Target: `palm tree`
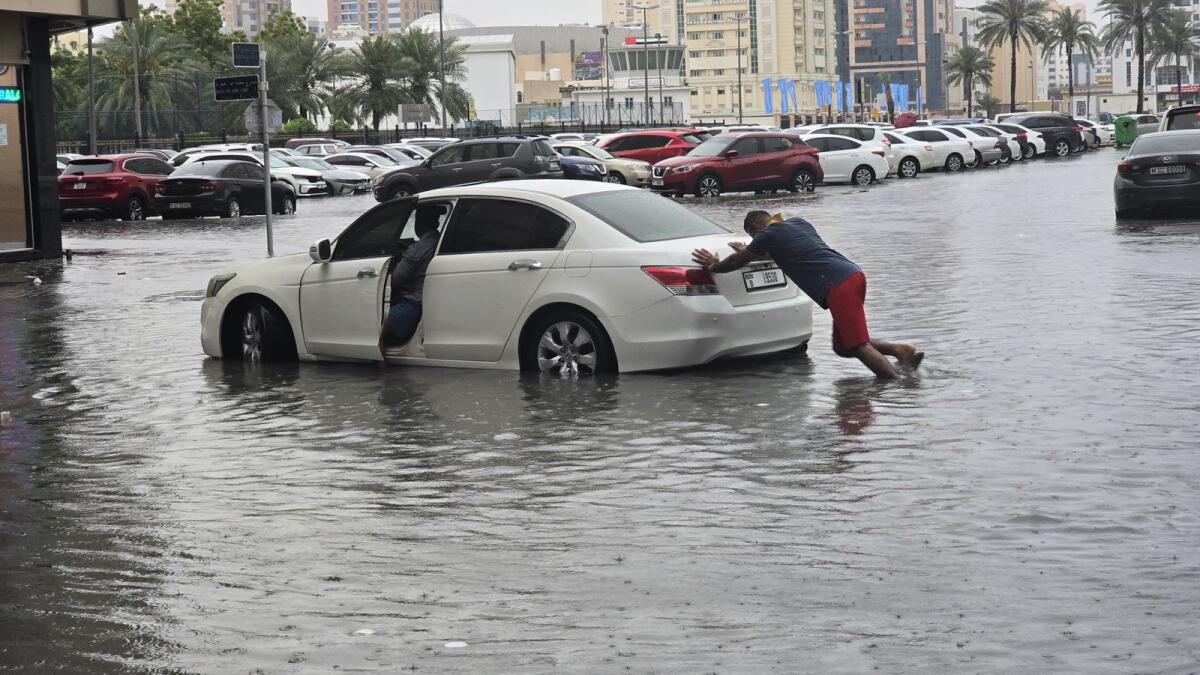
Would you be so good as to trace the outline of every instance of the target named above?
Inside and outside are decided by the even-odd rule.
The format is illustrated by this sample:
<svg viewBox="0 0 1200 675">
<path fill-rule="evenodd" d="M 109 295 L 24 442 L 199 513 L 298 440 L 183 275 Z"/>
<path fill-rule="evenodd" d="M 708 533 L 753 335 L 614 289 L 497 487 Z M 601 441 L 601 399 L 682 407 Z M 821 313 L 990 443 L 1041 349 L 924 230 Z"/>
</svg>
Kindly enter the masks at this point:
<svg viewBox="0 0 1200 675">
<path fill-rule="evenodd" d="M 1147 40 L 1166 20 L 1173 8 L 1171 0 L 1101 0 L 1097 7 L 1108 15 L 1110 21 L 1100 36 L 1106 49 L 1112 52 L 1132 38 L 1138 61 L 1137 113 L 1144 113 L 1144 94 L 1145 78 L 1144 71 L 1146 59 Z"/>
<path fill-rule="evenodd" d="M 152 114 L 151 119 L 156 119 L 158 112 L 173 108 L 171 78 L 180 73 L 180 65 L 184 55 L 184 45 L 175 34 L 167 30 L 161 22 L 138 19 L 133 19 L 122 25 L 109 40 L 99 46 L 101 65 L 97 69 L 115 76 L 115 83 L 105 85 L 102 92 L 97 97 L 96 106 L 98 110 L 110 112 L 127 111 L 135 107 L 135 74 L 141 109 Z M 135 39 L 137 43 L 137 59 L 135 64 Z"/>
<path fill-rule="evenodd" d="M 409 87 L 413 103 L 425 103 L 432 109 L 445 105 L 448 115 L 456 120 L 467 119 L 470 111 L 470 96 L 459 83 L 466 78 L 465 55 L 467 46 L 459 44 L 453 37 L 447 37 L 445 43 L 446 92 L 442 92 L 440 79 L 441 57 L 438 40 L 434 34 L 418 29 L 410 29 L 394 34 L 397 47 L 404 58 L 412 67 L 409 77 Z"/>
<path fill-rule="evenodd" d="M 1002 105 L 1001 101 L 990 93 L 985 93 L 980 100 L 980 107 L 984 110 L 987 117 L 992 118 L 1000 111 Z"/>
<path fill-rule="evenodd" d="M 1094 32 L 1094 24 L 1083 19 L 1082 14 L 1075 9 L 1067 7 L 1061 7 L 1051 11 L 1043 52 L 1046 56 L 1062 49 L 1066 54 L 1068 77 L 1068 97 L 1073 107 L 1073 56 L 1075 52 L 1094 58 L 1099 50 L 1099 41 Z"/>
<path fill-rule="evenodd" d="M 1191 60 L 1200 50 L 1200 24 L 1192 21 L 1188 10 L 1175 10 L 1170 13 L 1165 21 L 1158 27 L 1153 36 L 1153 48 L 1150 60 L 1155 64 L 1174 55 L 1176 62 L 1176 84 L 1179 103 L 1182 103 L 1182 72 L 1181 65 L 1184 58 Z"/>
<path fill-rule="evenodd" d="M 978 48 L 970 46 L 964 46 L 952 52 L 948 58 L 944 67 L 948 84 L 954 85 L 963 84 L 966 92 L 967 106 L 967 117 L 973 117 L 974 84 L 977 82 L 989 88 L 992 83 L 991 72 L 994 67 L 994 61 L 988 53 Z"/>
<path fill-rule="evenodd" d="M 982 15 L 977 21 L 978 39 L 984 46 L 991 48 L 1002 46 L 1007 41 L 1011 47 L 1010 94 L 1010 112 L 1016 112 L 1017 49 L 1020 42 L 1031 49 L 1044 38 L 1044 15 L 1048 9 L 1047 0 L 990 0 L 977 8 Z"/>
<path fill-rule="evenodd" d="M 287 33 L 263 40 L 271 57 L 267 60 L 268 80 L 272 83 L 271 97 L 289 116 L 316 119 L 327 106 L 327 101 L 334 93 L 337 80 L 350 74 L 345 69 L 345 60 L 338 58 L 328 41 L 324 38 L 305 31 Z"/>
<path fill-rule="evenodd" d="M 352 81 L 329 101 L 331 110 L 337 118 L 365 120 L 369 117 L 373 130 L 378 131 L 380 122 L 383 117 L 396 111 L 400 105 L 411 100 L 411 93 L 408 85 L 412 66 L 402 55 L 395 42 L 386 35 L 365 38 L 351 51 L 342 64 L 351 75 Z"/>
</svg>

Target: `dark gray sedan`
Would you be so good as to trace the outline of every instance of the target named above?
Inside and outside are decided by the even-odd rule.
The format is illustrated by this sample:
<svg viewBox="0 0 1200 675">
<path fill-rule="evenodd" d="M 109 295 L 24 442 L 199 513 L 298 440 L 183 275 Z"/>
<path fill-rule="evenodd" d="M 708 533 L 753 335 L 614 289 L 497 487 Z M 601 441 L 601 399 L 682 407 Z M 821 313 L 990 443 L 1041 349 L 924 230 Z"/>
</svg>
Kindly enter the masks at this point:
<svg viewBox="0 0 1200 675">
<path fill-rule="evenodd" d="M 1119 164 L 1114 182 L 1114 193 L 1117 215 L 1121 217 L 1160 212 L 1171 212 L 1189 216 L 1200 215 L 1200 130 L 1147 133 L 1138 136 L 1125 157 Z"/>
<path fill-rule="evenodd" d="M 371 176 L 361 172 L 333 166 L 321 158 L 302 156 L 289 156 L 279 158 L 290 165 L 319 171 L 327 184 L 329 195 L 354 194 L 368 191 L 371 186 Z"/>
</svg>

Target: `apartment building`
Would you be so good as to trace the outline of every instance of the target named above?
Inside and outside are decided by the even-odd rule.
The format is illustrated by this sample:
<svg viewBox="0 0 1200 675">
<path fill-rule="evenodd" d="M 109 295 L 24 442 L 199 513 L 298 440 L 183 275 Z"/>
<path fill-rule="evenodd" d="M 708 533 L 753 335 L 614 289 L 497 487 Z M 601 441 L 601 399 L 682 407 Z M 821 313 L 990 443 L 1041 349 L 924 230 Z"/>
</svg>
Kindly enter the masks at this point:
<svg viewBox="0 0 1200 675">
<path fill-rule="evenodd" d="M 401 30 L 425 15 L 434 14 L 438 11 L 438 0 L 327 0 L 328 26 L 330 30 L 343 25 L 358 25 L 369 34 L 383 33 Z M 448 31 L 453 26 L 445 26 Z M 453 15 L 447 14 L 447 20 Z"/>
<path fill-rule="evenodd" d="M 843 80 L 862 81 L 863 88 L 873 96 L 882 90 L 885 81 L 908 85 L 914 104 L 919 86 L 921 93 L 921 106 L 928 110 L 943 111 L 949 108 L 943 65 L 951 48 L 959 43 L 955 35 L 955 8 L 950 0 L 837 0 L 837 32 L 848 37 L 838 56 L 837 70 Z"/>
<path fill-rule="evenodd" d="M 221 12 L 225 28 L 229 30 L 239 30 L 252 38 L 257 35 L 270 16 L 276 13 L 291 10 L 291 0 L 224 0 L 221 7 Z"/>
</svg>

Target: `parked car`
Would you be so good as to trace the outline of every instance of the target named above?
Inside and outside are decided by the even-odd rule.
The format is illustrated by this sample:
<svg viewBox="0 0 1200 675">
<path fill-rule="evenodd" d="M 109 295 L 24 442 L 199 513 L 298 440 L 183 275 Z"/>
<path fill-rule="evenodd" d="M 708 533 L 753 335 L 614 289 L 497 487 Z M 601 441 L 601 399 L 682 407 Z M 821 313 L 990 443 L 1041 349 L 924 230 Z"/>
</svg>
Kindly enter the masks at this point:
<svg viewBox="0 0 1200 675">
<path fill-rule="evenodd" d="M 1064 157 L 1082 146 L 1083 142 L 1081 134 L 1081 129 L 1074 119 L 1066 115 L 1057 113 L 1027 113 L 1010 116 L 1006 118 L 1006 122 L 1022 126 L 1042 134 L 1045 140 L 1048 153 L 1058 157 Z"/>
<path fill-rule="evenodd" d="M 73 215 L 88 211 L 98 212 L 125 220 L 141 220 L 157 211 L 155 196 L 158 183 L 174 170 L 169 164 L 155 157 L 139 154 L 121 154 L 81 157 L 68 163 L 58 178 L 59 204 L 65 215 Z"/>
<path fill-rule="evenodd" d="M 302 137 L 289 139 L 285 142 L 284 147 L 288 149 L 296 149 L 302 146 L 319 143 L 324 144 L 329 144 L 341 147 L 348 147 L 351 143 L 338 139 L 315 137 Z"/>
<path fill-rule="evenodd" d="M 1005 152 L 1001 149 L 1007 145 L 997 138 L 993 138 L 972 130 L 968 127 L 955 125 L 941 125 L 937 127 L 949 134 L 958 136 L 967 140 L 972 146 L 972 156 L 968 156 L 966 163 L 967 168 L 974 168 L 999 162 Z"/>
<path fill-rule="evenodd" d="M 1118 165 L 1114 185 L 1114 195 L 1117 215 L 1123 217 L 1158 211 L 1183 211 L 1189 216 L 1200 215 L 1200 130 L 1179 130 L 1138 135 L 1125 157 Z"/>
<path fill-rule="evenodd" d="M 595 139 L 598 134 L 590 133 L 571 133 L 556 133 L 550 135 L 550 139 L 555 142 L 589 142 Z"/>
<path fill-rule="evenodd" d="M 959 128 L 967 129 L 981 136 L 995 139 L 999 143 L 995 146 L 1002 152 L 998 162 L 1005 165 L 1011 161 L 1018 161 L 1024 159 L 1024 149 L 1021 143 L 1014 134 L 1009 134 L 991 126 L 985 125 L 965 125 Z"/>
<path fill-rule="evenodd" d="M 233 218 L 265 212 L 263 167 L 259 163 L 234 159 L 204 159 L 181 166 L 159 183 L 156 199 L 165 220 L 211 215 Z M 289 183 L 280 180 L 272 180 L 272 211 L 281 215 L 294 213 L 296 208 L 296 194 Z"/>
<path fill-rule="evenodd" d="M 1142 114 L 1138 115 L 1133 115 L 1137 124 L 1137 134 L 1139 135 L 1157 132 L 1160 127 L 1162 122 L 1158 116 L 1153 114 Z"/>
<path fill-rule="evenodd" d="M 1046 150 L 1046 144 L 1045 137 L 1039 132 L 1018 125 L 1006 123 L 993 123 L 989 125 L 1007 133 L 1014 134 L 1022 143 L 1024 159 L 1032 159 L 1039 155 L 1044 154 Z"/>
<path fill-rule="evenodd" d="M 64 170 L 65 170 L 66 166 L 62 161 L 56 161 L 56 167 L 58 175 L 61 175 Z"/>
<path fill-rule="evenodd" d="M 649 184 L 651 173 L 651 167 L 649 163 L 638 160 L 619 158 L 600 147 L 579 141 L 572 142 L 555 142 L 552 146 L 557 153 L 564 157 L 589 157 L 603 162 L 608 170 L 607 181 L 644 187 Z"/>
<path fill-rule="evenodd" d="M 409 166 L 418 164 L 425 159 L 424 157 L 414 158 L 408 154 L 396 148 L 384 146 L 353 145 L 342 150 L 341 153 L 356 153 L 380 156 L 392 160 L 397 166 Z"/>
<path fill-rule="evenodd" d="M 714 136 L 696 147 L 685 156 L 665 159 L 652 166 L 651 189 L 679 195 L 692 193 L 698 197 L 715 197 L 725 192 L 756 190 L 786 189 L 795 192 L 812 192 L 825 177 L 815 150 L 798 139 L 783 133 L 749 132 Z"/>
<path fill-rule="evenodd" d="M 56 155 L 56 160 L 66 165 L 72 161 L 86 157 L 85 155 L 74 153 L 60 153 Z"/>
<path fill-rule="evenodd" d="M 298 154 L 306 156 L 315 156 L 322 157 L 342 151 L 344 148 L 349 147 L 349 144 L 339 144 L 323 142 L 317 142 L 296 146 L 294 149 Z"/>
<path fill-rule="evenodd" d="M 415 138 L 404 139 L 404 143 L 425 148 L 431 151 L 434 151 L 456 142 L 460 139 L 448 137 L 417 137 Z"/>
<path fill-rule="evenodd" d="M 1101 144 L 1099 139 L 1098 126 L 1088 120 L 1079 118 L 1072 118 L 1080 128 L 1080 132 L 1084 148 L 1090 149 L 1097 147 Z"/>
<path fill-rule="evenodd" d="M 426 148 L 421 146 L 402 143 L 387 144 L 385 147 L 396 149 L 410 159 L 421 161 L 431 156 L 434 152 Z"/>
<path fill-rule="evenodd" d="M 886 177 L 890 170 L 885 151 L 882 147 L 874 147 L 858 140 L 839 135 L 825 134 L 811 134 L 803 137 L 803 142 L 820 152 L 818 157 L 823 176 L 823 182 L 828 183 L 846 182 L 863 187 Z"/>
<path fill-rule="evenodd" d="M 320 172 L 322 178 L 326 183 L 328 193 L 334 195 L 365 192 L 370 189 L 372 177 L 366 173 L 342 167 L 337 167 L 318 157 L 295 156 L 282 159 L 290 165 Z"/>
<path fill-rule="evenodd" d="M 665 159 L 685 155 L 705 140 L 693 130 L 681 131 L 664 129 L 637 131 L 615 134 L 596 144 L 617 157 L 643 161 L 653 164 Z"/>
<path fill-rule="evenodd" d="M 886 155 L 889 165 L 890 173 L 902 178 L 909 178 L 916 177 L 920 172 L 936 169 L 938 165 L 932 144 L 903 136 L 890 131 L 885 132 L 885 136 L 890 143 Z"/>
<path fill-rule="evenodd" d="M 328 187 L 321 176 L 321 172 L 291 165 L 279 158 L 272 156 L 270 160 L 270 169 L 273 177 L 284 181 L 290 184 L 295 194 L 301 197 L 322 195 L 327 194 Z M 186 159 L 184 165 L 197 161 L 205 160 L 228 159 L 252 162 L 261 165 L 262 161 L 262 153 L 244 152 L 214 152 L 193 155 Z"/>
<path fill-rule="evenodd" d="M 943 168 L 947 171 L 956 172 L 963 170 L 966 166 L 967 158 L 973 156 L 973 147 L 965 138 L 947 132 L 947 128 L 932 126 L 919 126 L 895 130 L 894 133 L 922 142 L 930 144 L 933 149 L 936 166 Z"/>
<path fill-rule="evenodd" d="M 162 148 L 156 149 L 138 149 L 134 150 L 134 153 L 139 154 L 145 154 L 153 156 L 164 161 L 168 161 L 178 154 L 178 152 L 172 149 Z"/>
<path fill-rule="evenodd" d="M 544 138 L 527 136 L 498 136 L 465 140 L 443 147 L 420 165 L 397 170 L 373 179 L 373 192 L 377 201 L 385 201 L 422 192 L 427 190 L 473 182 L 521 178 L 561 178 L 563 174 L 557 153 Z"/>
<path fill-rule="evenodd" d="M 608 181 L 608 171 L 604 163 L 591 157 L 575 156 L 560 156 L 559 161 L 563 172 L 564 178 L 576 180 L 585 180 Z"/>
<path fill-rule="evenodd" d="M 270 153 L 274 156 L 282 158 L 304 156 L 294 150 L 286 148 L 271 148 Z"/>
<path fill-rule="evenodd" d="M 802 135 L 819 134 L 826 134 L 839 135 L 858 140 L 870 147 L 886 149 L 889 142 L 884 135 L 884 130 L 877 126 L 867 124 L 839 123 L 837 124 L 819 124 L 806 127 Z"/>
<path fill-rule="evenodd" d="M 349 151 L 333 154 L 324 158 L 325 162 L 336 167 L 356 171 L 367 174 L 372 179 L 408 166 L 417 165 L 408 161 L 403 166 L 385 156 Z"/>
<path fill-rule="evenodd" d="M 188 158 L 198 154 L 218 152 L 253 152 L 257 153 L 261 156 L 261 144 L 237 143 L 232 144 L 208 144 L 182 150 L 169 160 L 170 164 L 176 167 L 180 166 L 187 162 Z"/>
<path fill-rule="evenodd" d="M 284 256 L 237 265 L 211 277 L 201 309 L 201 342 L 209 356 L 244 360 L 371 361 L 410 365 L 526 370 L 561 377 L 686 367 L 724 358 L 771 353 L 805 345 L 812 334 L 812 303 L 768 260 L 734 272 L 711 275 L 690 260 L 693 248 L 725 249 L 731 239 L 748 241 L 669 199 L 627 186 L 599 182 L 524 180 L 459 186 L 383 203 L 359 217 L 335 238 L 314 242 L 307 255 Z M 423 315 L 414 338 L 402 349 L 380 353 L 379 341 L 393 261 L 412 240 L 417 205 L 437 205 L 449 211 L 437 252 L 428 267 L 423 290 Z"/>
<path fill-rule="evenodd" d="M 1192 104 L 1190 105 L 1180 105 L 1170 108 L 1163 116 L 1160 122 L 1159 131 L 1189 130 L 1200 129 L 1200 105 Z"/>
</svg>

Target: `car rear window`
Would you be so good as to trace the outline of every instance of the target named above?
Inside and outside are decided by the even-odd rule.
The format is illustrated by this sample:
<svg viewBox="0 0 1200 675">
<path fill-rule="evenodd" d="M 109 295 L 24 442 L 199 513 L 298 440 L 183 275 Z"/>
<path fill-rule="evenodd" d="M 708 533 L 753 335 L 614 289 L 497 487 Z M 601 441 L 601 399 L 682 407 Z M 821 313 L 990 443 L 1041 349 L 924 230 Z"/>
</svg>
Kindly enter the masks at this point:
<svg viewBox="0 0 1200 675">
<path fill-rule="evenodd" d="M 231 163 L 228 161 L 206 161 L 203 160 L 187 164 L 173 171 L 170 177 L 175 178 L 193 176 L 210 176 L 219 175 L 222 169 Z"/>
<path fill-rule="evenodd" d="M 1156 154 L 1200 151 L 1200 134 L 1172 134 L 1168 133 L 1161 136 L 1145 136 L 1137 138 L 1130 150 L 1129 155 L 1135 155 Z"/>
<path fill-rule="evenodd" d="M 114 162 L 107 160 L 84 159 L 82 160 L 74 160 L 69 163 L 64 171 L 64 175 L 85 175 L 107 173 L 113 172 L 115 167 Z"/>
<path fill-rule="evenodd" d="M 1174 114 L 1168 114 L 1168 119 L 1166 127 L 1167 131 L 1176 130 L 1183 130 L 1200 129 L 1200 110 L 1189 110 Z"/>
<path fill-rule="evenodd" d="M 567 200 L 605 222 L 623 234 L 638 242 L 654 242 L 717 234 L 729 234 L 729 231 L 698 215 L 667 197 L 644 191 L 618 190 L 575 196 Z"/>
<path fill-rule="evenodd" d="M 686 142 L 691 144 L 698 145 L 703 142 L 704 142 L 704 138 L 698 135 L 694 134 L 681 134 L 680 138 Z"/>
</svg>

